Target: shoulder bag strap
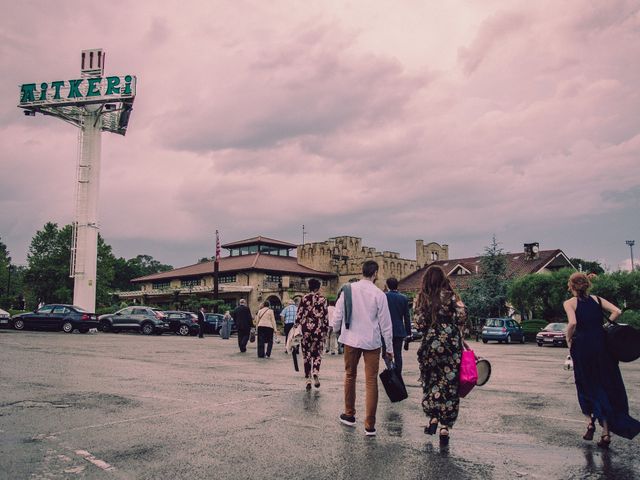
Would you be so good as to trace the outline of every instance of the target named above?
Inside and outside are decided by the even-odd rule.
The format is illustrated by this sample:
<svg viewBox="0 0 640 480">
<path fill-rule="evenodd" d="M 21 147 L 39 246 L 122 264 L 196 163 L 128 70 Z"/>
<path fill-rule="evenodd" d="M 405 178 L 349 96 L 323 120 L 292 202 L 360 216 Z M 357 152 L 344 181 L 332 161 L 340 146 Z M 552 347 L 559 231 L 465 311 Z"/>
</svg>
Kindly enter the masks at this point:
<svg viewBox="0 0 640 480">
<path fill-rule="evenodd" d="M 601 313 L 603 317 L 606 321 L 608 323 L 613 323 L 607 316 L 604 310 L 602 305 L 602 301 L 600 297 L 598 296 L 596 296 L 597 300 L 601 310 Z"/>
</svg>

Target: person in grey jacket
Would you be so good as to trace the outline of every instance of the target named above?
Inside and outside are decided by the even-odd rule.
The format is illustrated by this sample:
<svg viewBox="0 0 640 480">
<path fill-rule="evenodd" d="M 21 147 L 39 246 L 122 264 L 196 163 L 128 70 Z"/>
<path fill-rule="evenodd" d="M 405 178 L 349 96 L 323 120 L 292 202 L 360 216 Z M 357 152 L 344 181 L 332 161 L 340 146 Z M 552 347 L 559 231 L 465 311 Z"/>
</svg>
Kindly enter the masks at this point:
<svg viewBox="0 0 640 480">
<path fill-rule="evenodd" d="M 386 280 L 386 284 L 389 290 L 386 294 L 393 328 L 393 346 L 394 362 L 399 373 L 402 373 L 402 368 L 403 364 L 402 357 L 402 349 L 403 343 L 407 338 L 411 336 L 411 318 L 408 300 L 406 296 L 398 292 L 398 279 L 391 277 Z M 383 352 L 386 351 L 386 344 L 383 348 Z"/>
</svg>

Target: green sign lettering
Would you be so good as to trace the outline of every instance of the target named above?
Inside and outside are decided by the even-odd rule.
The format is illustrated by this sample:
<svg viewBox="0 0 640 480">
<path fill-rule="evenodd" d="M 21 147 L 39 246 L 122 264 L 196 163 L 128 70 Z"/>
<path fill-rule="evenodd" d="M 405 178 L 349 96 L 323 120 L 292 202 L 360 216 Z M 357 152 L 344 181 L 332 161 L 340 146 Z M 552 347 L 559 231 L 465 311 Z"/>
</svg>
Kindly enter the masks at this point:
<svg viewBox="0 0 640 480">
<path fill-rule="evenodd" d="M 107 77 L 107 87 L 105 95 L 107 95 L 120 94 L 120 87 L 118 86 L 120 83 L 120 78 L 116 76 L 110 76 L 112 77 Z"/>
<path fill-rule="evenodd" d="M 64 86 L 64 81 L 55 81 L 51 83 L 51 86 L 54 90 L 54 94 L 53 99 L 59 99 L 61 98 L 60 93 L 60 88 Z"/>
<path fill-rule="evenodd" d="M 123 95 L 130 95 L 131 93 L 131 85 L 132 77 L 128 75 L 124 77 L 125 82 L 125 86 L 124 90 Z"/>
<path fill-rule="evenodd" d="M 82 94 L 79 89 L 79 85 L 81 84 L 83 80 L 81 79 L 77 79 L 75 80 L 69 80 L 70 89 L 67 98 L 83 98 Z"/>
<path fill-rule="evenodd" d="M 47 100 L 46 99 L 48 85 L 46 82 L 42 82 L 40 86 L 40 96 L 38 100 L 41 101 Z"/>
<path fill-rule="evenodd" d="M 31 84 L 23 84 L 21 87 L 21 96 L 20 103 L 31 102 L 35 102 L 35 93 L 36 83 Z"/>
<path fill-rule="evenodd" d="M 101 94 L 99 88 L 100 83 L 103 79 L 99 77 L 97 78 L 89 78 L 88 81 L 88 86 L 87 97 L 98 96 L 102 95 Z"/>
</svg>

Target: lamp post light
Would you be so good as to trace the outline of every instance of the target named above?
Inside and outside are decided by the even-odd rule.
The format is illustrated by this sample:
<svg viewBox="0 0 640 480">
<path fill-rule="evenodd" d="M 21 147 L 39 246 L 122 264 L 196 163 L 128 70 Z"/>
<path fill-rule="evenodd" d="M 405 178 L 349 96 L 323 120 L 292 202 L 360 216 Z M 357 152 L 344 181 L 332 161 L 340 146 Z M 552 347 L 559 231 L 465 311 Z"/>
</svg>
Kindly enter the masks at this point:
<svg viewBox="0 0 640 480">
<path fill-rule="evenodd" d="M 631 268 L 632 273 L 634 270 L 634 265 L 633 248 L 634 244 L 635 246 L 635 241 L 633 240 L 628 240 L 625 242 L 630 248 Z"/>
</svg>

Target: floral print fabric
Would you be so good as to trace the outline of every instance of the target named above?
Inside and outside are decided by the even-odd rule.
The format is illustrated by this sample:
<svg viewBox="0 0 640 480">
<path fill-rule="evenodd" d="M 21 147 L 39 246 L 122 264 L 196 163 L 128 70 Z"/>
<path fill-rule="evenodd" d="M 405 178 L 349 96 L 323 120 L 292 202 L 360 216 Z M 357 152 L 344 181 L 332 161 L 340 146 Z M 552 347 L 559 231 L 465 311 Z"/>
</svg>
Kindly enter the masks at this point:
<svg viewBox="0 0 640 480">
<path fill-rule="evenodd" d="M 423 394 L 422 406 L 426 416 L 430 419 L 436 417 L 443 426 L 452 427 L 457 418 L 459 409 L 459 397 L 458 392 L 460 363 L 462 354 L 462 340 L 459 327 L 464 324 L 466 317 L 464 307 L 458 305 L 456 296 L 443 292 L 441 296 L 442 305 L 438 311 L 435 322 L 423 312 L 416 312 L 415 318 L 418 328 L 425 333 L 421 345 L 418 350 L 418 358 Z"/>
<path fill-rule="evenodd" d="M 305 377 L 308 378 L 312 375 L 319 373 L 324 345 L 329 327 L 328 316 L 328 304 L 326 298 L 316 292 L 307 294 L 303 297 L 299 305 L 296 316 L 296 324 L 300 324 L 303 336 L 301 342 L 302 353 L 304 361 Z"/>
</svg>

